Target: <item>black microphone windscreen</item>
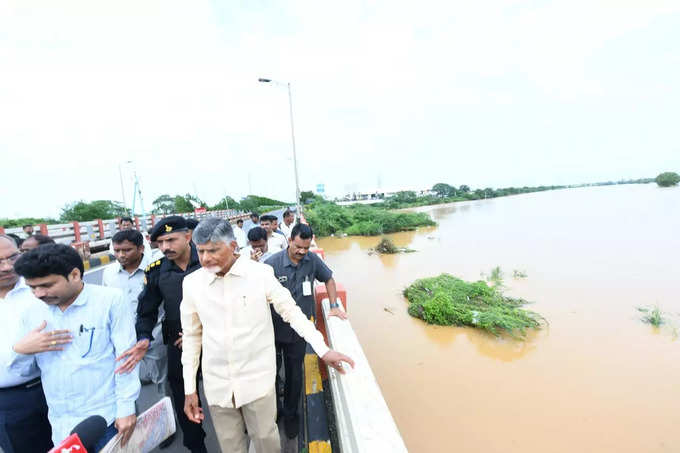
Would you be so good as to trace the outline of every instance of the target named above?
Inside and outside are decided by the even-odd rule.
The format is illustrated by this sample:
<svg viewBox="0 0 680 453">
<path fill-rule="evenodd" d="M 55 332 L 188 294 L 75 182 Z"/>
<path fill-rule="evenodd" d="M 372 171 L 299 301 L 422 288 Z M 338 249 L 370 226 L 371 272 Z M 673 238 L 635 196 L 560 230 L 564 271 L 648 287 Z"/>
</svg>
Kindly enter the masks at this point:
<svg viewBox="0 0 680 453">
<path fill-rule="evenodd" d="M 88 452 L 93 450 L 93 448 L 96 443 L 104 434 L 107 428 L 106 420 L 102 416 L 96 415 L 87 418 L 81 422 L 72 430 L 71 434 L 77 434 L 79 437 L 81 442 Z"/>
</svg>

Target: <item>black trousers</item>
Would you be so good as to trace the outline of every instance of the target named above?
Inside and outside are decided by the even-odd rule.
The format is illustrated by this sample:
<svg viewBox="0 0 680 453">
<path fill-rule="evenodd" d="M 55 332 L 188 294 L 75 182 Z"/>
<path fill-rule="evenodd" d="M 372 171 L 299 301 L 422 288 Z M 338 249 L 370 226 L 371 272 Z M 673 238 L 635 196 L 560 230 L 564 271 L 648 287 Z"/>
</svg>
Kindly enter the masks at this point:
<svg viewBox="0 0 680 453">
<path fill-rule="evenodd" d="M 285 420 L 299 417 L 298 410 L 303 380 L 303 366 L 307 343 L 302 339 L 291 343 L 275 342 L 277 365 L 276 385 L 277 393 L 280 386 L 280 378 L 279 371 L 283 362 L 285 370 L 283 398 L 282 406 L 280 400 L 277 396 L 277 410 Z"/>
<path fill-rule="evenodd" d="M 43 391 L 42 386 L 39 382 L 31 386 L 8 389 L 0 389 L 0 451 L 7 453 L 45 453 L 53 447 L 52 432 L 47 416 L 48 410 Z"/>
<path fill-rule="evenodd" d="M 180 427 L 183 433 L 183 442 L 184 446 L 191 450 L 200 448 L 204 443 L 205 433 L 201 424 L 197 424 L 189 420 L 184 412 L 184 398 L 185 394 L 181 360 L 181 350 L 173 344 L 174 340 L 167 343 L 168 365 L 168 383 L 171 389 L 174 407 Z M 198 378 L 197 380 L 197 394 L 198 392 Z M 199 405 L 200 403 L 200 393 L 199 395 Z"/>
</svg>

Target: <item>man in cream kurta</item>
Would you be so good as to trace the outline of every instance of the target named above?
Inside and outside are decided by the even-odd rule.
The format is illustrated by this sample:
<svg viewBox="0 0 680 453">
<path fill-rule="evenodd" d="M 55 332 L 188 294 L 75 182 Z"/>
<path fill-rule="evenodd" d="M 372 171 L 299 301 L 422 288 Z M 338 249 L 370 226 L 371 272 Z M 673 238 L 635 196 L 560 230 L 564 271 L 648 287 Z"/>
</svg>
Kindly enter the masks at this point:
<svg viewBox="0 0 680 453">
<path fill-rule="evenodd" d="M 186 277 L 183 284 L 183 300 L 180 308 L 183 333 L 182 358 L 185 387 L 185 411 L 190 420 L 198 422 L 204 418 L 196 396 L 196 375 L 202 350 L 202 366 L 205 392 L 222 452 L 247 452 L 246 428 L 257 453 L 280 452 L 280 444 L 276 420 L 275 380 L 276 366 L 274 335 L 270 304 L 293 329 L 309 343 L 322 360 L 343 373 L 342 360 L 354 366 L 350 358 L 328 348 L 322 336 L 297 306 L 289 291 L 279 284 L 271 267 L 254 261 L 249 257 L 236 255 L 237 246 L 229 222 L 214 218 L 203 220 L 197 227 L 193 237 L 203 267 Z"/>
</svg>

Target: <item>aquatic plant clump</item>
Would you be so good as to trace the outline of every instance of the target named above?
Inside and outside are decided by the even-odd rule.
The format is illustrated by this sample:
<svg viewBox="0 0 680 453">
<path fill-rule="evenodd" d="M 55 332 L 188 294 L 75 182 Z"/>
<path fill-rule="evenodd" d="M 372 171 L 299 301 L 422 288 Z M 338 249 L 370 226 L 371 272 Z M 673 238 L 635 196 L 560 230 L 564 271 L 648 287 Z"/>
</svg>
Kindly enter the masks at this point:
<svg viewBox="0 0 680 453">
<path fill-rule="evenodd" d="M 539 314 L 520 308 L 527 303 L 527 300 L 504 296 L 500 290 L 489 286 L 485 281 L 467 282 L 448 274 L 442 274 L 436 277 L 419 279 L 404 290 L 404 295 L 409 301 L 408 313 L 431 324 L 442 325 L 469 326 L 485 330 L 497 336 L 504 332 L 514 337 L 525 337 L 527 329 L 540 329 L 543 319 Z"/>
<path fill-rule="evenodd" d="M 665 323 L 666 320 L 664 318 L 663 313 L 658 306 L 655 306 L 651 308 L 643 307 L 638 307 L 638 310 L 643 313 L 642 321 L 646 323 L 650 324 L 655 327 L 658 327 Z"/>
<path fill-rule="evenodd" d="M 375 248 L 376 251 L 382 254 L 394 254 L 399 252 L 401 250 L 388 238 L 383 238 L 380 242 Z"/>
<path fill-rule="evenodd" d="M 369 254 L 376 253 L 382 254 L 386 254 L 409 253 L 417 251 L 415 250 L 403 247 L 397 247 L 392 240 L 386 237 L 383 237 L 378 245 L 373 249 L 369 249 Z"/>
</svg>

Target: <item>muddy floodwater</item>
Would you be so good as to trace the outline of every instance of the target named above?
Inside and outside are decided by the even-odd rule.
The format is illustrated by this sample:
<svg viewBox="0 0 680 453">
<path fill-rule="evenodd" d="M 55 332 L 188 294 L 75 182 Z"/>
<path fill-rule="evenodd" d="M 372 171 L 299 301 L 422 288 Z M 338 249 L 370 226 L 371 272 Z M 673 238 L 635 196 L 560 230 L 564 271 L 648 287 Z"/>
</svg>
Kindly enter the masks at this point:
<svg viewBox="0 0 680 453">
<path fill-rule="evenodd" d="M 397 424 L 410 452 L 680 452 L 680 203 L 680 188 L 662 189 L 650 184 L 571 189 L 424 208 L 438 223 L 437 227 L 389 235 L 398 246 L 416 249 L 418 253 L 378 256 L 366 253 L 380 241 L 375 237 L 324 238 L 320 241 L 336 279 L 347 288 L 350 318 Z M 535 302 L 527 308 L 541 313 L 550 324 L 522 342 L 496 338 L 469 328 L 430 326 L 408 315 L 401 291 L 416 279 L 446 272 L 471 281 L 498 265 L 504 270 L 509 293 Z M 661 329 L 643 323 L 636 307 L 658 305 L 669 320 Z M 528 277 L 514 280 L 512 270 L 524 271 Z"/>
</svg>

